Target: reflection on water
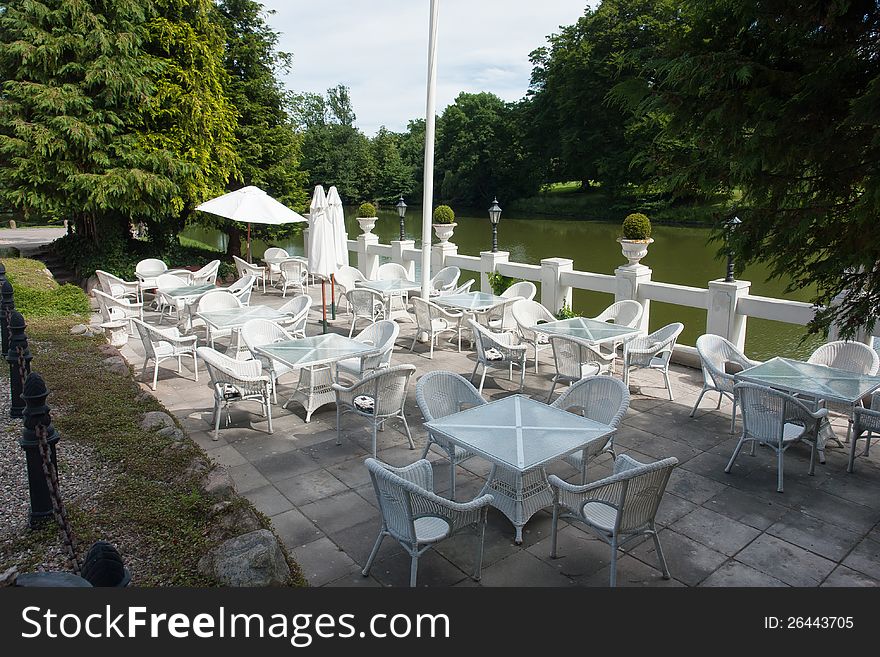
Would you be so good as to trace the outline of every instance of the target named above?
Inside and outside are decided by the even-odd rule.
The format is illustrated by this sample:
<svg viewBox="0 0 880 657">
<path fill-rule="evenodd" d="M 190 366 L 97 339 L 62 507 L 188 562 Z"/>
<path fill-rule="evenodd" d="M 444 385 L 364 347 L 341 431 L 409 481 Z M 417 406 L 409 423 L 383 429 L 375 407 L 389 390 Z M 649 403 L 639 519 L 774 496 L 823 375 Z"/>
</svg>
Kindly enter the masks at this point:
<svg viewBox="0 0 880 657">
<path fill-rule="evenodd" d="M 511 261 L 538 264 L 543 257 L 570 257 L 574 262 L 574 269 L 610 274 L 625 261 L 615 240 L 619 235 L 619 225 L 610 223 L 511 217 L 504 215 L 499 225 L 499 249 L 509 251 Z M 643 263 L 653 269 L 652 280 L 706 288 L 710 280 L 724 277 L 726 270 L 726 258 L 716 256 L 717 245 L 708 243 L 709 229 L 695 227 L 654 226 L 652 236 L 655 241 Z M 746 349 L 750 356 L 761 359 L 775 355 L 803 357 L 809 354 L 820 340 L 814 337 L 801 344 L 805 331 L 802 327 L 750 318 Z M 697 337 L 706 331 L 706 310 L 651 302 L 651 330 L 674 321 L 681 321 L 686 325 L 680 343 L 693 345 Z M 491 230 L 488 216 L 480 217 L 458 217 L 453 240 L 462 255 L 477 255 L 491 246 Z M 809 300 L 809 292 L 784 293 L 785 281 L 766 281 L 769 271 L 764 265 L 748 267 L 742 278 L 752 281 L 751 294 L 803 301 Z M 588 316 L 597 314 L 614 300 L 608 294 L 574 290 L 573 309 Z M 222 231 L 194 226 L 186 229 L 184 236 L 225 252 L 227 237 Z M 399 219 L 394 211 L 380 212 L 374 232 L 384 244 L 399 237 Z M 281 246 L 293 255 L 304 255 L 302 234 L 270 245 L 257 240 L 251 242 L 254 258 L 259 258 L 267 246 Z M 421 214 L 413 207 L 406 219 L 406 236 L 420 246 Z M 361 232 L 354 217 L 355 208 L 346 208 L 348 237 L 353 240 Z M 476 274 L 464 272 L 463 278 Z"/>
</svg>

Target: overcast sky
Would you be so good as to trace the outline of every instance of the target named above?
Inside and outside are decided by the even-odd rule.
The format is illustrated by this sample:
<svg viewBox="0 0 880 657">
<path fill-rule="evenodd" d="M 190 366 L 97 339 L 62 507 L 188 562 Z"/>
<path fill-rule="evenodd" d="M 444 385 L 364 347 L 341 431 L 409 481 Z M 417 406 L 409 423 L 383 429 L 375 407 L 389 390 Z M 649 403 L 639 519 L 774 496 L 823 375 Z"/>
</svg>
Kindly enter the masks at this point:
<svg viewBox="0 0 880 657">
<path fill-rule="evenodd" d="M 294 54 L 294 68 L 284 79 L 289 90 L 322 93 L 340 83 L 350 87 L 358 127 L 372 136 L 382 124 L 394 131 L 404 131 L 408 120 L 425 116 L 429 0 L 261 0 L 267 9 L 277 10 L 267 19 L 272 28 L 281 33 L 279 49 Z M 509 102 L 523 97 L 527 91 L 531 69 L 527 54 L 546 43 L 546 37 L 563 25 L 573 24 L 583 13 L 588 0 L 440 0 L 438 39 L 437 111 L 438 115 L 461 92 L 491 91 Z"/>
</svg>

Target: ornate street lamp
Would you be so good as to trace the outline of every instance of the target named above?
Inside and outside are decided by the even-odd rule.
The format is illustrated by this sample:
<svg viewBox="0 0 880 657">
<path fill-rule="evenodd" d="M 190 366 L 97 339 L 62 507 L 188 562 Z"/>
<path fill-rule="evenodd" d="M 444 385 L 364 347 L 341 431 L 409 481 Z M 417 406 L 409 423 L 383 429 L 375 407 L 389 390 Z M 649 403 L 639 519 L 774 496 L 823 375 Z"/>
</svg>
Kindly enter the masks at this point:
<svg viewBox="0 0 880 657">
<path fill-rule="evenodd" d="M 405 238 L 405 224 L 404 220 L 407 208 L 407 207 L 401 194 L 399 201 L 395 207 L 396 207 L 400 220 L 400 236 L 399 238 L 402 242 Z"/>
<path fill-rule="evenodd" d="M 498 252 L 497 232 L 497 228 L 502 211 L 501 207 L 498 204 L 497 197 L 494 198 L 493 204 L 488 210 L 492 228 L 492 245 L 491 252 Z"/>
<path fill-rule="evenodd" d="M 734 251 L 732 245 L 732 240 L 733 234 L 736 229 L 742 222 L 737 216 L 732 216 L 725 224 L 726 229 L 727 253 L 727 271 L 726 273 L 725 282 L 734 282 Z"/>
</svg>

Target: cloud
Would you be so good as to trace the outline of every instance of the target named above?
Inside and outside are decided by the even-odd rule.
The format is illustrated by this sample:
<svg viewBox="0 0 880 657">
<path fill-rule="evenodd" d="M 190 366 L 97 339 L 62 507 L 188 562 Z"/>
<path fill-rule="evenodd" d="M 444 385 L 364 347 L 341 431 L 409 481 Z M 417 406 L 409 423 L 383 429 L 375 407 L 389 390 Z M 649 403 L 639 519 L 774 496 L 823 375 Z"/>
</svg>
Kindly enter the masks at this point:
<svg viewBox="0 0 880 657">
<path fill-rule="evenodd" d="M 350 87 L 358 127 L 371 136 L 382 124 L 394 131 L 404 130 L 408 120 L 425 116 L 429 0 L 323 0 L 314 3 L 301 0 L 262 0 L 267 9 L 276 10 L 267 20 L 272 28 L 281 33 L 279 49 L 294 54 L 293 70 L 282 79 L 289 90 L 322 93 L 339 83 Z M 440 0 L 438 35 L 437 114 L 461 92 L 491 91 L 509 102 L 524 97 L 532 68 L 527 56 L 561 26 L 574 23 L 588 4 L 583 0 Z"/>
</svg>

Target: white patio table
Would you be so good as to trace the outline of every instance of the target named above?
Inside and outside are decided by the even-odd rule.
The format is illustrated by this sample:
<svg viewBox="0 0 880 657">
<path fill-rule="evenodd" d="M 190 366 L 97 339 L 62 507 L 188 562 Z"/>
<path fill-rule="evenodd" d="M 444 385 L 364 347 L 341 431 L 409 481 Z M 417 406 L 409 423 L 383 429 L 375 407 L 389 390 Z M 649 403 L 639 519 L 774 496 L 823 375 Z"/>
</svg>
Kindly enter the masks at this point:
<svg viewBox="0 0 880 657">
<path fill-rule="evenodd" d="M 588 318 L 578 317 L 544 323 L 529 327 L 534 331 L 545 334 L 565 335 L 586 340 L 594 344 L 603 344 L 611 342 L 624 342 L 635 337 L 641 332 L 637 329 Z"/>
<path fill-rule="evenodd" d="M 415 322 L 414 317 L 406 310 L 406 301 L 409 292 L 421 290 L 421 283 L 405 279 L 390 279 L 388 280 L 380 280 L 360 281 L 355 284 L 360 287 L 372 290 L 382 295 L 386 304 L 386 317 L 391 320 L 404 319 Z"/>
</svg>

